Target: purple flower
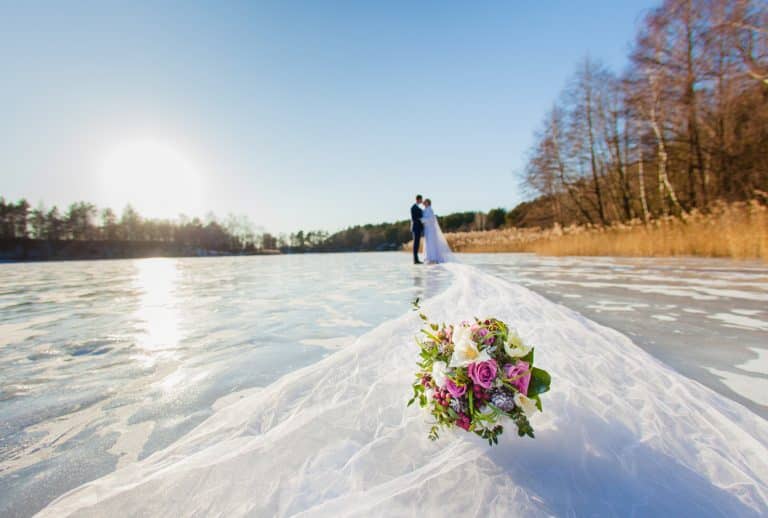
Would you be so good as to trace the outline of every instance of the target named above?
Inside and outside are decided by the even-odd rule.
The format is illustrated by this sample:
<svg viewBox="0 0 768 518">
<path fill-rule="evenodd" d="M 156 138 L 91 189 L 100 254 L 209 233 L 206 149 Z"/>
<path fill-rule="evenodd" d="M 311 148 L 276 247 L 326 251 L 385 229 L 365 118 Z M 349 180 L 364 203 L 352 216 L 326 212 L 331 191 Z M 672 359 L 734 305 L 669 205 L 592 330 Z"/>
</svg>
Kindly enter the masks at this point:
<svg viewBox="0 0 768 518">
<path fill-rule="evenodd" d="M 457 419 L 456 421 L 456 425 L 467 431 L 469 430 L 471 422 L 469 418 L 466 414 L 462 413 L 461 413 Z"/>
<path fill-rule="evenodd" d="M 496 377 L 498 366 L 494 359 L 473 363 L 468 366 L 468 374 L 469 376 L 475 384 L 487 389 L 491 387 Z"/>
<path fill-rule="evenodd" d="M 529 368 L 530 367 L 528 363 L 518 359 L 515 365 L 509 364 L 505 365 L 504 369 L 507 377 L 511 379 L 511 384 L 521 393 L 527 396 L 531 375 Z"/>
<path fill-rule="evenodd" d="M 450 378 L 446 378 L 445 388 L 453 397 L 458 399 L 466 393 L 467 389 L 466 385 L 458 385 Z"/>
<path fill-rule="evenodd" d="M 476 332 L 475 340 L 483 343 L 486 345 L 490 345 L 494 342 L 495 338 L 493 334 L 486 328 L 479 328 Z"/>
</svg>

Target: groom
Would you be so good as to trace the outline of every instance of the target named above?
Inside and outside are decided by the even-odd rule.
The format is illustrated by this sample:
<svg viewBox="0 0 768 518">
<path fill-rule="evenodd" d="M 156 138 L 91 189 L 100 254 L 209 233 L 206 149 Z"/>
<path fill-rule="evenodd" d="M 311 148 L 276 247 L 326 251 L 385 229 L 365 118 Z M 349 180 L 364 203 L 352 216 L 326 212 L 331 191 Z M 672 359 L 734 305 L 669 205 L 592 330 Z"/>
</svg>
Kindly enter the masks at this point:
<svg viewBox="0 0 768 518">
<path fill-rule="evenodd" d="M 418 251 L 419 253 L 420 244 L 424 229 L 421 219 L 424 214 L 420 205 L 423 199 L 420 194 L 416 196 L 416 203 L 411 208 L 411 229 L 413 236 L 413 256 L 414 264 L 423 264 L 419 260 Z"/>
</svg>

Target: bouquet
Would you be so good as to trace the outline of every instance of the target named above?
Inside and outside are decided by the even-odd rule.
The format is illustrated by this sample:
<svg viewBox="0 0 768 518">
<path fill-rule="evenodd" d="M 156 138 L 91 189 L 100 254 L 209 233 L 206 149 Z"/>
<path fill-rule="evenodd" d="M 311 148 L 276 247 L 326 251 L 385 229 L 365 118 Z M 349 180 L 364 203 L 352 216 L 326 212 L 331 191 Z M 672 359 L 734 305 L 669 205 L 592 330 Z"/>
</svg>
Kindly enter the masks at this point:
<svg viewBox="0 0 768 518">
<path fill-rule="evenodd" d="M 517 333 L 500 320 L 494 318 L 476 319 L 453 325 L 431 323 L 423 312 L 418 313 L 427 325 L 416 338 L 420 351 L 416 381 L 413 385 L 413 396 L 408 405 L 418 401 L 422 408 L 428 408 L 435 420 L 429 434 L 430 439 L 437 440 L 440 427 L 450 428 L 456 426 L 487 439 L 490 445 L 496 444 L 504 429 L 502 424 L 509 420 L 516 425 L 519 436 L 535 437 L 529 419 L 535 413 L 542 410 L 541 394 L 549 390 L 551 378 L 547 372 L 534 366 L 534 349 L 523 342 Z M 414 303 L 415 309 L 419 311 L 418 298 Z"/>
</svg>

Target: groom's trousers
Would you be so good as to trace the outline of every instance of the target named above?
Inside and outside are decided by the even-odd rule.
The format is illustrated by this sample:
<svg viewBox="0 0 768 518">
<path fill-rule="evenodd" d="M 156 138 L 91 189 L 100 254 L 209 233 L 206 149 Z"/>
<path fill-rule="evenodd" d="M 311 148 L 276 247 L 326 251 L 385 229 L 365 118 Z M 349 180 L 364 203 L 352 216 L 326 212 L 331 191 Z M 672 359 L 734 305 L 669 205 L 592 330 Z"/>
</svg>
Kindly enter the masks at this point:
<svg viewBox="0 0 768 518">
<path fill-rule="evenodd" d="M 419 262 L 419 258 L 418 253 L 420 248 L 420 244 L 422 236 L 422 231 L 418 230 L 413 230 L 413 255 L 414 263 Z"/>
</svg>

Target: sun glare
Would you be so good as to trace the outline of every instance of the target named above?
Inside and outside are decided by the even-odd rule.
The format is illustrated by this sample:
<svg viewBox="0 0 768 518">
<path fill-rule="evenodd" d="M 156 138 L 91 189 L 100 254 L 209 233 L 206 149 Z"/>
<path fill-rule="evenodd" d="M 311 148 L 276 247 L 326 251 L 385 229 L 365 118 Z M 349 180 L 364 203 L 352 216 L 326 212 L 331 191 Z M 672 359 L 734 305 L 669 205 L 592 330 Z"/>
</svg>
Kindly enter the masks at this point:
<svg viewBox="0 0 768 518">
<path fill-rule="evenodd" d="M 172 218 L 182 213 L 193 215 L 201 210 L 201 199 L 202 195 L 201 176 L 198 166 L 191 158 L 172 145 L 161 141 L 146 139 L 120 142 L 106 154 L 103 165 L 103 178 L 109 193 L 109 198 L 119 205 L 113 208 L 121 210 L 123 205 L 129 203 L 144 216 L 151 217 Z"/>
<path fill-rule="evenodd" d="M 138 320 L 136 328 L 137 332 L 137 343 L 145 356 L 160 351 L 168 351 L 176 348 L 181 338 L 179 319 L 178 303 L 176 295 L 177 285 L 181 276 L 177 261 L 172 259 L 157 258 L 141 260 L 135 262 L 137 272 L 135 283 L 141 294 L 139 300 L 140 305 L 135 315 Z M 147 361 L 153 360 L 145 357 Z"/>
</svg>

